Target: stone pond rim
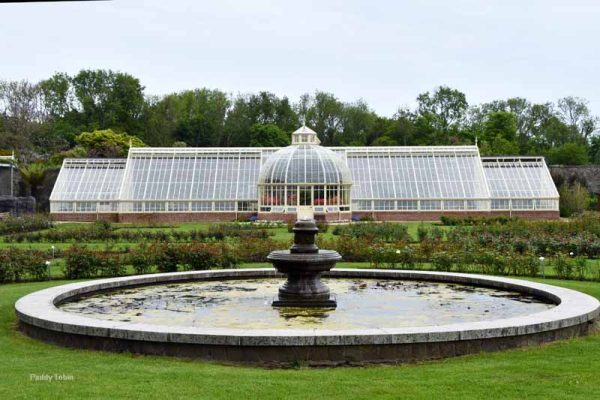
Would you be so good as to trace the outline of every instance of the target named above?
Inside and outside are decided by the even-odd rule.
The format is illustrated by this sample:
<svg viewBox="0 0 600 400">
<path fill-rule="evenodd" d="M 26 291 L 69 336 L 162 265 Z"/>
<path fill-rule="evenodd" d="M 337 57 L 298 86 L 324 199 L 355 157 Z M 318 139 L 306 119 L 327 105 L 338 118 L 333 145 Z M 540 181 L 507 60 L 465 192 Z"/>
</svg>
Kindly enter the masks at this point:
<svg viewBox="0 0 600 400">
<path fill-rule="evenodd" d="M 287 276 L 286 282 L 279 288 L 278 298 L 271 304 L 275 307 L 304 307 L 337 308 L 336 299 L 331 295 L 329 287 L 321 281 L 321 275 L 331 270 L 342 257 L 336 251 L 328 250 L 319 250 L 315 242 L 315 237 L 319 230 L 314 220 L 298 220 L 293 227 L 294 237 L 294 243 L 289 250 L 276 250 L 267 255 L 267 260 L 272 263 L 277 271 Z"/>
<path fill-rule="evenodd" d="M 418 280 L 463 284 L 518 291 L 552 301 L 557 306 L 549 310 L 520 317 L 445 325 L 382 329 L 298 330 L 276 329 L 210 329 L 194 327 L 166 326 L 95 319 L 62 311 L 55 306 L 71 299 L 103 291 L 142 286 L 194 281 L 216 280 L 234 282 L 238 279 L 268 278 L 281 277 L 275 269 L 261 269 L 218 270 L 168 273 L 105 279 L 56 286 L 29 294 L 18 300 L 15 306 L 20 330 L 31 337 L 68 347 L 171 356 L 247 364 L 270 365 L 289 365 L 299 362 L 317 366 L 349 364 L 410 362 L 528 346 L 585 335 L 591 332 L 600 312 L 600 302 L 591 296 L 572 290 L 540 283 L 494 276 L 426 271 L 335 269 L 325 275 L 334 278 Z"/>
</svg>

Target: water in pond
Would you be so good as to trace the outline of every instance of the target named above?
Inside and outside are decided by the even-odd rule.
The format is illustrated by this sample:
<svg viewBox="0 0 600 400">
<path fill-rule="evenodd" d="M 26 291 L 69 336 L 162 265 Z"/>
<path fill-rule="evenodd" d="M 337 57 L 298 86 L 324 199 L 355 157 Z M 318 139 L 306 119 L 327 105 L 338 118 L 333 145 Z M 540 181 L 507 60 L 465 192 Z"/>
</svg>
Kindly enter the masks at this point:
<svg viewBox="0 0 600 400">
<path fill-rule="evenodd" d="M 395 328 L 413 326 L 429 326 L 507 318 L 540 312 L 555 306 L 539 299 L 514 292 L 455 284 L 415 281 L 360 279 L 324 279 L 337 298 L 338 308 L 334 310 L 322 309 L 272 308 L 271 303 L 283 281 L 279 279 L 261 279 L 190 282 L 123 289 L 91 295 L 58 306 L 64 311 L 99 319 L 173 326 L 191 326 L 208 328 L 261 329 L 304 329 L 311 328 L 328 329 Z"/>
</svg>

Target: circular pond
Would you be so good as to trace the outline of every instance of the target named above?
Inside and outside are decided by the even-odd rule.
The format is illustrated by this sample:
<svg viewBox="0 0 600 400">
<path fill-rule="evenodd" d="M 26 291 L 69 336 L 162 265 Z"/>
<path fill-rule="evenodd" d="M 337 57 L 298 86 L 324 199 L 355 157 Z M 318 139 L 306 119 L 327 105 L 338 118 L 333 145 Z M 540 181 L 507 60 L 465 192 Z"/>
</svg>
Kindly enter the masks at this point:
<svg viewBox="0 0 600 400">
<path fill-rule="evenodd" d="M 331 365 L 372 362 L 402 362 L 438 358 L 531 345 L 588 334 L 600 312 L 600 303 L 593 297 L 571 290 L 544 284 L 508 278 L 466 274 L 417 271 L 336 269 L 327 274 L 327 283 L 336 297 L 338 309 L 272 308 L 271 303 L 283 278 L 272 269 L 243 269 L 157 274 L 80 282 L 46 289 L 21 298 L 15 306 L 21 330 L 32 337 L 66 346 L 148 354 L 158 354 L 234 362 L 283 365 L 298 362 L 313 365 Z"/>
<path fill-rule="evenodd" d="M 59 310 L 105 320 L 173 326 L 188 326 L 202 328 L 259 329 L 304 329 L 309 328 L 335 330 L 408 327 L 415 326 L 433 326 L 508 318 L 532 314 L 552 308 L 554 303 L 537 297 L 517 292 L 453 283 L 399 280 L 354 279 L 344 278 L 324 280 L 335 294 L 339 304 L 338 309 L 285 307 L 275 309 L 271 305 L 273 295 L 285 280 L 273 278 L 226 281 L 189 282 L 122 289 L 84 296 L 61 304 Z"/>
</svg>

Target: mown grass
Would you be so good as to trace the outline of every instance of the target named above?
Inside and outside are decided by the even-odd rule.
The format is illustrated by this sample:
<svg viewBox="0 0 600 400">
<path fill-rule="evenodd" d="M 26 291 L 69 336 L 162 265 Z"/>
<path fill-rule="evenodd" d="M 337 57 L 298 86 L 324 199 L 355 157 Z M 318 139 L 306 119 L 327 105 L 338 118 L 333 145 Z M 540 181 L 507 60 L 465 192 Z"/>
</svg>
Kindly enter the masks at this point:
<svg viewBox="0 0 600 400">
<path fill-rule="evenodd" d="M 306 399 L 319 398 L 344 399 L 405 398 L 428 399 L 514 399 L 518 398 L 563 399 L 593 399 L 599 397 L 600 381 L 597 376 L 600 369 L 600 334 L 543 346 L 497 353 L 490 353 L 411 365 L 315 369 L 305 368 L 278 370 L 223 365 L 206 362 L 171 358 L 68 349 L 42 343 L 24 336 L 15 330 L 14 302 L 23 295 L 50 286 L 67 282 L 57 281 L 0 285 L 0 399 L 58 399 L 107 398 L 146 399 L 195 398 L 218 399 L 247 398 L 274 399 Z M 600 298 L 600 283 L 545 280 L 545 282 L 580 290 Z M 74 381 L 34 382 L 29 374 L 56 374 L 73 375 Z"/>
</svg>

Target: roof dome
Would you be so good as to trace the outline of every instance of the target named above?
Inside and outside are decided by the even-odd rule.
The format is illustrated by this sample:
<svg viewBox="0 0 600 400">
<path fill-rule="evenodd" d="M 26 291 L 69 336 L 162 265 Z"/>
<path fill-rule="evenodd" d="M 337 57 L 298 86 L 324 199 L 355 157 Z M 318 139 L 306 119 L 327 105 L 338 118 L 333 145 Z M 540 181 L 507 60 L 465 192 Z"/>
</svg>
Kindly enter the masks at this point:
<svg viewBox="0 0 600 400">
<path fill-rule="evenodd" d="M 270 156 L 262 167 L 258 180 L 258 184 L 352 184 L 351 173 L 345 162 L 332 151 L 317 144 L 316 133 L 308 128 L 304 127 L 293 133 L 293 139 L 301 139 L 301 135 L 309 135 L 306 141 L 293 140 L 293 144 L 277 151 Z"/>
</svg>

